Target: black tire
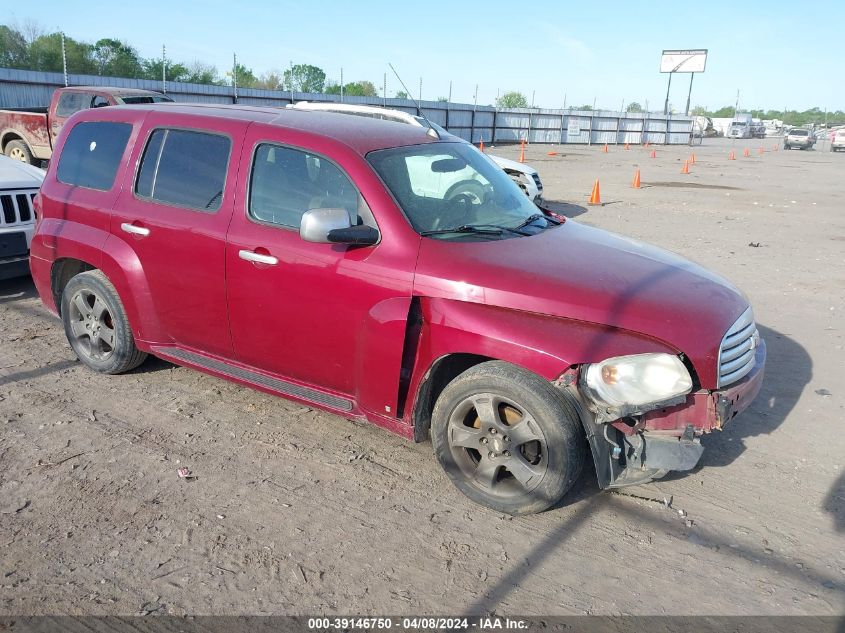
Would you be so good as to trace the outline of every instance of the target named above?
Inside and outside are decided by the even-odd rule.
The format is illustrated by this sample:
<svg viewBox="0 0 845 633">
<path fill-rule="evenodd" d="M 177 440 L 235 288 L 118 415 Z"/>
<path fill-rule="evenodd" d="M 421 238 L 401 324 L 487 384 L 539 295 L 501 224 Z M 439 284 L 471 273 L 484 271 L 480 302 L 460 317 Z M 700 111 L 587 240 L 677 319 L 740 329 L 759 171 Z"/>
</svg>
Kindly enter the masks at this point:
<svg viewBox="0 0 845 633">
<path fill-rule="evenodd" d="M 489 361 L 468 369 L 447 385 L 436 402 L 432 416 L 432 442 L 437 459 L 456 487 L 474 502 L 510 515 L 522 515 L 540 512 L 555 504 L 569 491 L 581 472 L 585 453 L 584 435 L 578 415 L 573 406 L 547 381 L 516 366 L 500 361 Z"/>
<path fill-rule="evenodd" d="M 69 281 L 61 296 L 61 313 L 66 336 L 73 350 L 81 362 L 95 371 L 106 374 L 120 374 L 136 368 L 146 359 L 147 354 L 137 349 L 125 310 L 114 286 L 100 270 L 79 273 Z"/>
<path fill-rule="evenodd" d="M 28 146 L 23 141 L 17 140 L 12 140 L 6 146 L 4 152 L 7 157 L 33 165 L 35 165 L 35 160 Z"/>
</svg>

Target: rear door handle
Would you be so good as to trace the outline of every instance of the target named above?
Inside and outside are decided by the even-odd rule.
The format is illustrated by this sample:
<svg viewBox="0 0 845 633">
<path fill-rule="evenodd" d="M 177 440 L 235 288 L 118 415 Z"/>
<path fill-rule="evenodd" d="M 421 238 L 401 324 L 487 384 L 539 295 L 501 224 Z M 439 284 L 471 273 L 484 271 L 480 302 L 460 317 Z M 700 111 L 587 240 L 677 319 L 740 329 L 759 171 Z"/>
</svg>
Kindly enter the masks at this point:
<svg viewBox="0 0 845 633">
<path fill-rule="evenodd" d="M 269 265 L 274 265 L 278 264 L 278 260 L 276 257 L 269 255 L 265 255 L 248 250 L 239 250 L 239 258 L 243 260 L 258 263 Z"/>
<path fill-rule="evenodd" d="M 130 223 L 122 223 L 120 228 L 124 231 L 128 233 L 145 237 L 150 234 L 150 230 L 147 228 L 134 225 Z"/>
</svg>

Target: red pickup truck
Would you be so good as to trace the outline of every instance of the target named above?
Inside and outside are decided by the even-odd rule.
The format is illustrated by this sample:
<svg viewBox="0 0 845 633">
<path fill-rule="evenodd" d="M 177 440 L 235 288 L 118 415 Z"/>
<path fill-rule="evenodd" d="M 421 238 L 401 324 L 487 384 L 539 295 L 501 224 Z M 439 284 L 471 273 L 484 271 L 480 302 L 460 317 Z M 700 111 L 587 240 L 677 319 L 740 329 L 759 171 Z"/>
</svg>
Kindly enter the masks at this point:
<svg viewBox="0 0 845 633">
<path fill-rule="evenodd" d="M 45 108 L 21 108 L 0 110 L 0 151 L 11 158 L 36 165 L 42 161 L 50 159 L 55 139 L 68 117 L 80 110 L 114 105 L 168 102 L 173 100 L 163 94 L 151 91 L 121 88 L 81 86 L 60 88 L 54 91 L 50 105 Z"/>
<path fill-rule="evenodd" d="M 418 441 L 431 437 L 437 459 L 458 488 L 476 502 L 512 514 L 542 511 L 557 502 L 575 482 L 589 446 L 601 488 L 640 483 L 695 466 L 702 452 L 700 435 L 722 427 L 749 405 L 761 387 L 766 352 L 746 298 L 726 280 L 672 253 L 539 211 L 508 176 L 471 145 L 448 134 L 390 122 L 331 113 L 236 106 L 167 105 L 107 108 L 76 113 L 64 128 L 36 202 L 38 221 L 31 249 L 31 272 L 44 305 L 62 319 L 69 343 L 82 362 L 95 371 L 114 375 L 137 367 L 148 354 L 355 419 L 367 420 Z"/>
</svg>

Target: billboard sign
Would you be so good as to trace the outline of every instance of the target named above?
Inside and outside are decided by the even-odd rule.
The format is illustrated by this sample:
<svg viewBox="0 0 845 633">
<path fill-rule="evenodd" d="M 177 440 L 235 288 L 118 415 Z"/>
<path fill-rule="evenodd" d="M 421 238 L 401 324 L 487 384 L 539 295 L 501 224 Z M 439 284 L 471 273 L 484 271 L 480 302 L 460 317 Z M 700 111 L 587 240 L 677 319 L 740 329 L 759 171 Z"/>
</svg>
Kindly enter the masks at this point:
<svg viewBox="0 0 845 633">
<path fill-rule="evenodd" d="M 662 54 L 660 68 L 660 73 L 689 73 L 704 72 L 706 63 L 707 53 L 707 49 L 692 49 L 688 50 L 664 50 Z"/>
</svg>

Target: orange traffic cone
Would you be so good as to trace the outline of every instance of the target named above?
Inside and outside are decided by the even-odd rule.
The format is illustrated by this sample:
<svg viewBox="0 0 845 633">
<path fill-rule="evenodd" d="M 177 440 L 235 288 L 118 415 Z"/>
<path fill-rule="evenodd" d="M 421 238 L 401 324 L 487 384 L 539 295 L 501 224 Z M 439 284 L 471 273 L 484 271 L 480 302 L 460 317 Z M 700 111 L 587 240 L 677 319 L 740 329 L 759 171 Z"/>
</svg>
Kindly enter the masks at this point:
<svg viewBox="0 0 845 633">
<path fill-rule="evenodd" d="M 549 151 L 547 154 L 547 155 L 552 156 L 556 156 L 557 154 L 557 152 L 553 151 Z"/>
<path fill-rule="evenodd" d="M 603 151 L 604 153 L 608 153 L 608 145 L 606 142 L 604 145 Z"/>
<path fill-rule="evenodd" d="M 634 178 L 632 182 L 632 188 L 637 188 L 637 189 L 641 188 L 641 184 L 640 171 L 641 170 L 637 169 Z"/>
<path fill-rule="evenodd" d="M 480 144 L 479 148 L 482 153 L 484 152 L 484 146 L 483 137 L 480 142 Z"/>
<path fill-rule="evenodd" d="M 735 160 L 735 153 L 732 149 L 729 154 L 728 160 Z"/>
<path fill-rule="evenodd" d="M 681 171 L 682 174 L 688 174 L 690 173 L 689 168 L 689 162 L 690 161 L 686 160 L 683 167 Z"/>
<path fill-rule="evenodd" d="M 750 152 L 748 148 L 745 148 L 743 153 L 744 157 L 750 157 Z"/>
<path fill-rule="evenodd" d="M 521 152 L 519 161 L 520 163 L 524 163 L 525 161 L 525 139 L 521 140 Z"/>
<path fill-rule="evenodd" d="M 599 180 L 596 178 L 588 203 L 590 205 L 601 205 Z"/>
<path fill-rule="evenodd" d="M 695 154 L 693 152 L 689 161 L 689 162 L 693 166 L 696 162 Z"/>
<path fill-rule="evenodd" d="M 651 154 L 651 158 L 656 158 L 656 150 L 652 150 Z"/>
<path fill-rule="evenodd" d="M 626 150 L 629 150 L 629 144 L 627 141 L 624 146 L 625 151 Z"/>
</svg>

